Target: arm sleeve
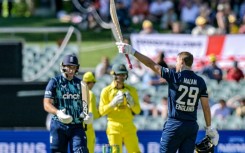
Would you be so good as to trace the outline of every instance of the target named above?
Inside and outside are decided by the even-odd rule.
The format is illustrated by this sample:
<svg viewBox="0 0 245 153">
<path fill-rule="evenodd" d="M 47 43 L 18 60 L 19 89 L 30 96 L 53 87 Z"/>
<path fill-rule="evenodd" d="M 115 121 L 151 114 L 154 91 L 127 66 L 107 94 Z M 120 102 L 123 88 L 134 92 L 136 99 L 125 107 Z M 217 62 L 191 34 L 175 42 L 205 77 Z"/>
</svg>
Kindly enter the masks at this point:
<svg viewBox="0 0 245 153">
<path fill-rule="evenodd" d="M 47 84 L 45 91 L 44 98 L 47 98 L 54 99 L 54 98 L 56 94 L 55 87 L 56 89 L 56 82 L 54 78 L 53 78 L 48 82 L 48 86 Z"/>
<path fill-rule="evenodd" d="M 110 107 L 109 105 L 110 101 L 109 97 L 108 93 L 109 94 L 107 90 L 104 88 L 101 93 L 100 97 L 99 108 L 99 113 L 101 116 L 105 116 L 106 115 L 114 109 L 115 108 Z"/>
<path fill-rule="evenodd" d="M 174 75 L 174 71 L 171 69 L 162 67 L 161 76 L 163 78 L 168 82 L 173 82 L 174 80 L 173 81 L 174 77 L 175 76 L 171 76 Z"/>
</svg>

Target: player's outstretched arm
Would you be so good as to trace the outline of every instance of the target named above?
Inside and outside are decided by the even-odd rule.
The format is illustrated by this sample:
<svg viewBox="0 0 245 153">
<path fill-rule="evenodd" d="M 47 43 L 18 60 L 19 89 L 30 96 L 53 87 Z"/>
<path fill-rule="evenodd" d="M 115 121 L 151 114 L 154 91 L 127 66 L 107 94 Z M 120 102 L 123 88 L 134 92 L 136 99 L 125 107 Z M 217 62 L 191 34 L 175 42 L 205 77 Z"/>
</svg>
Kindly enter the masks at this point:
<svg viewBox="0 0 245 153">
<path fill-rule="evenodd" d="M 130 54 L 134 56 L 141 62 L 146 66 L 148 67 L 158 74 L 161 75 L 161 68 L 163 68 L 148 57 L 135 50 L 131 45 L 125 43 L 119 42 L 116 43 L 116 44 L 118 48 L 119 53 L 128 54 Z"/>
</svg>

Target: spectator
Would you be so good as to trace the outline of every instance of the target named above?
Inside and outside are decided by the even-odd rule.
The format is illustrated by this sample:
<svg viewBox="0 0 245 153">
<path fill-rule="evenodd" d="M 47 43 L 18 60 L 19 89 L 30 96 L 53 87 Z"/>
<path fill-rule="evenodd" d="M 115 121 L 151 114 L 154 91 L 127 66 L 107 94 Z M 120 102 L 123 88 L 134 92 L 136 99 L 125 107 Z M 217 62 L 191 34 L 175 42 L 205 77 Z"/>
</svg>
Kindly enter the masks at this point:
<svg viewBox="0 0 245 153">
<path fill-rule="evenodd" d="M 244 19 L 245 15 L 245 0 L 242 0 L 242 2 L 240 6 L 239 18 L 242 19 Z"/>
<path fill-rule="evenodd" d="M 155 106 L 153 102 L 151 100 L 151 95 L 149 94 L 145 94 L 143 98 L 143 101 L 140 103 L 141 107 L 141 111 L 140 115 L 147 116 L 155 116 L 157 115 L 157 111 Z"/>
<path fill-rule="evenodd" d="M 245 15 L 242 20 L 242 23 L 239 29 L 239 34 L 245 34 Z"/>
<path fill-rule="evenodd" d="M 102 20 L 106 22 L 109 22 L 110 17 L 109 8 L 109 0 L 100 0 L 99 3 L 100 1 L 99 13 Z"/>
<path fill-rule="evenodd" d="M 146 89 L 148 84 L 148 87 L 152 86 L 156 88 L 154 89 L 158 90 L 159 87 L 165 84 L 166 84 L 166 80 L 161 77 L 155 72 L 151 70 L 147 70 L 149 71 L 143 76 L 143 82 L 146 86 L 145 85 Z"/>
<path fill-rule="evenodd" d="M 234 61 L 233 66 L 232 68 L 228 69 L 227 74 L 227 75 L 226 79 L 230 81 L 234 81 L 239 82 L 242 78 L 243 80 L 244 76 L 243 72 L 238 66 L 238 61 Z"/>
<path fill-rule="evenodd" d="M 115 1 L 117 16 L 118 14 L 119 23 L 121 27 L 122 32 L 123 31 L 127 31 L 127 30 L 131 23 L 131 20 L 129 16 L 129 9 L 128 11 L 129 6 L 128 1 L 124 0 L 117 0 Z"/>
<path fill-rule="evenodd" d="M 199 14 L 199 9 L 193 0 L 187 0 L 187 1 L 185 5 L 181 10 L 181 15 L 180 19 L 181 21 L 184 25 L 185 33 L 191 33 L 191 31 L 195 26 L 195 21 L 197 17 Z"/>
<path fill-rule="evenodd" d="M 229 107 L 231 109 L 231 113 L 234 113 L 237 108 L 237 107 L 241 106 L 243 98 L 239 95 L 235 95 L 237 96 L 234 96 L 228 99 L 226 103 L 227 107 Z"/>
<path fill-rule="evenodd" d="M 154 28 L 152 22 L 149 20 L 144 20 L 143 24 L 142 25 L 142 31 L 141 29 L 140 34 L 153 34 L 158 33 Z"/>
<path fill-rule="evenodd" d="M 149 15 L 149 19 L 155 22 L 159 22 L 163 14 L 164 14 L 171 8 L 173 8 L 173 3 L 169 0 L 154 0 L 154 2 L 153 0 L 151 4 L 150 2 L 149 13 L 150 13 Z"/>
<path fill-rule="evenodd" d="M 230 15 L 228 16 L 229 26 L 229 34 L 238 34 L 239 32 L 239 28 L 236 22 L 237 19 L 236 19 L 235 15 Z"/>
<path fill-rule="evenodd" d="M 236 109 L 236 115 L 243 118 L 245 117 L 245 98 L 242 98 L 241 102 L 240 100 L 240 104 Z"/>
<path fill-rule="evenodd" d="M 168 116 L 168 101 L 167 97 L 164 96 L 163 98 L 162 96 L 161 103 L 157 104 L 156 109 L 157 110 L 157 114 L 161 116 L 164 120 L 166 120 Z"/>
<path fill-rule="evenodd" d="M 199 10 L 200 8 L 200 12 L 199 16 L 201 16 L 205 18 L 206 20 L 207 18 L 208 23 L 210 23 L 210 19 L 211 9 L 208 4 L 208 2 L 204 2 L 200 5 Z"/>
<path fill-rule="evenodd" d="M 100 27 L 92 13 L 88 13 L 87 17 L 88 23 L 88 28 L 96 31 L 100 31 Z"/>
<path fill-rule="evenodd" d="M 197 18 L 195 22 L 196 23 L 196 27 L 193 28 L 191 33 L 193 34 L 191 35 L 214 35 L 216 33 L 216 29 L 212 26 L 208 24 L 207 25 L 207 21 L 204 17 L 200 16 L 198 17 Z"/>
<path fill-rule="evenodd" d="M 222 79 L 223 77 L 223 73 L 221 69 L 221 68 L 218 67 L 216 63 L 216 56 L 214 55 L 210 55 L 209 60 L 211 64 L 203 68 L 202 73 L 202 74 L 207 76 L 208 78 L 212 79 L 217 80 L 218 84 Z"/>
<path fill-rule="evenodd" d="M 174 8 L 170 8 L 165 14 L 164 13 L 161 19 L 160 28 L 161 29 L 165 29 L 163 30 L 167 29 L 170 29 L 172 24 L 177 21 L 177 15 L 174 10 Z"/>
<path fill-rule="evenodd" d="M 214 118 L 220 119 L 224 119 L 229 116 L 231 115 L 231 111 L 226 105 L 226 104 L 225 100 L 221 99 L 220 99 L 218 103 L 217 103 L 212 106 L 211 106 L 210 110 L 211 108 L 211 117 Z"/>
<path fill-rule="evenodd" d="M 111 68 L 110 61 L 108 57 L 106 56 L 105 56 L 101 58 L 101 63 L 98 64 L 95 69 L 95 74 L 96 78 L 99 78 L 103 76 L 103 75 L 110 74 Z"/>
<path fill-rule="evenodd" d="M 182 25 L 181 22 L 180 22 L 176 21 L 178 22 L 173 22 L 171 26 L 171 33 L 175 34 L 179 34 L 183 33 Z"/>
<path fill-rule="evenodd" d="M 148 17 L 149 11 L 149 4 L 147 0 L 132 0 L 132 3 L 130 9 L 130 14 L 132 18 L 133 23 L 136 24 L 143 22 L 143 19 L 144 21 L 147 15 Z"/>
<path fill-rule="evenodd" d="M 219 31 L 221 31 L 218 33 L 226 34 L 230 33 L 229 22 L 228 16 L 233 14 L 231 10 L 230 5 L 229 3 L 220 3 L 217 7 L 218 12 L 216 14 L 216 18 L 218 26 Z"/>
</svg>

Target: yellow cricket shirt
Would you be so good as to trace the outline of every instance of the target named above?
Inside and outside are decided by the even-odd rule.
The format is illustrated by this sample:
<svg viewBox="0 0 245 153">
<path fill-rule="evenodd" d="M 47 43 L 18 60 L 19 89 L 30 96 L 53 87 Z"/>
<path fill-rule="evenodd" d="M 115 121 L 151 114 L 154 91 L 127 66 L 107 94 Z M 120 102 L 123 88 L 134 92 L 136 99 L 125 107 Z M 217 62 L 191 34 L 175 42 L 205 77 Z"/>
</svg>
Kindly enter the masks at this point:
<svg viewBox="0 0 245 153">
<path fill-rule="evenodd" d="M 120 123 L 128 122 L 132 122 L 133 120 L 133 113 L 135 114 L 139 114 L 141 110 L 140 107 L 138 95 L 136 88 L 124 83 L 124 88 L 122 89 L 117 89 L 116 86 L 115 82 L 113 81 L 111 84 L 104 88 L 103 88 L 100 96 L 99 111 L 100 115 L 103 116 L 107 115 L 107 120 L 109 121 L 122 122 Z M 133 99 L 135 104 L 134 105 L 132 108 L 129 107 L 127 103 L 126 97 L 124 98 L 124 102 L 121 104 L 115 107 L 110 107 L 109 104 L 113 99 L 116 95 L 119 90 L 120 90 L 125 93 L 125 92 L 129 92 Z"/>
</svg>

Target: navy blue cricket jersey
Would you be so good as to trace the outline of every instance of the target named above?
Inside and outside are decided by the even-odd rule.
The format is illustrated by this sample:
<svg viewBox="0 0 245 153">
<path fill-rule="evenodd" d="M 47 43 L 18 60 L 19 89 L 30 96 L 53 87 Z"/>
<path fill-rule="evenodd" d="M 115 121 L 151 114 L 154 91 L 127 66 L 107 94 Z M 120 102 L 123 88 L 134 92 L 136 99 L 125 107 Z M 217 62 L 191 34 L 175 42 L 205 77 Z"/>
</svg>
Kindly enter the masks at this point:
<svg viewBox="0 0 245 153">
<path fill-rule="evenodd" d="M 169 85 L 168 94 L 168 117 L 170 118 L 174 118 L 179 120 L 183 120 L 196 121 L 197 119 L 197 110 L 198 104 L 200 97 L 208 97 L 207 88 L 207 87 L 204 80 L 199 76 L 192 71 L 190 70 L 185 70 L 177 73 L 175 70 L 166 68 L 162 68 L 161 76 L 165 79 L 166 79 Z"/>
<path fill-rule="evenodd" d="M 71 80 L 70 81 L 65 78 L 61 75 L 60 75 L 51 79 L 48 84 L 46 88 L 44 97 L 46 98 L 50 98 L 54 100 L 53 104 L 57 109 L 61 110 L 65 108 L 66 110 L 66 114 L 68 114 L 72 116 L 73 118 L 73 122 L 72 120 L 71 124 L 79 124 L 81 123 L 81 119 L 80 121 L 79 117 L 82 111 L 81 93 L 80 86 L 80 82 L 81 80 L 79 78 L 75 77 Z M 57 116 L 55 114 L 54 119 L 58 120 Z"/>
</svg>

